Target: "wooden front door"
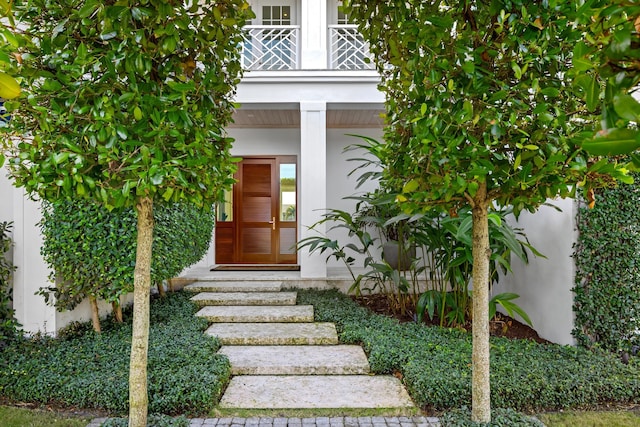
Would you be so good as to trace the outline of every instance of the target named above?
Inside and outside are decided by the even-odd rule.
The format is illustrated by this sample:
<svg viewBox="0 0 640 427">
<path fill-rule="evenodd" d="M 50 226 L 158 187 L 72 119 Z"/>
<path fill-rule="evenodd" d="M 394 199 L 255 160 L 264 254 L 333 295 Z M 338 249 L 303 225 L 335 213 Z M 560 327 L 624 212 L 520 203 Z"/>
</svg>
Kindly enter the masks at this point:
<svg viewBox="0 0 640 427">
<path fill-rule="evenodd" d="M 216 229 L 216 263 L 224 264 L 295 264 L 297 260 L 295 248 L 297 232 L 295 158 L 287 156 L 274 157 L 246 158 L 240 163 L 236 175 L 237 182 L 234 187 L 231 203 L 226 204 L 225 209 L 228 214 L 223 217 L 219 214 Z"/>
</svg>

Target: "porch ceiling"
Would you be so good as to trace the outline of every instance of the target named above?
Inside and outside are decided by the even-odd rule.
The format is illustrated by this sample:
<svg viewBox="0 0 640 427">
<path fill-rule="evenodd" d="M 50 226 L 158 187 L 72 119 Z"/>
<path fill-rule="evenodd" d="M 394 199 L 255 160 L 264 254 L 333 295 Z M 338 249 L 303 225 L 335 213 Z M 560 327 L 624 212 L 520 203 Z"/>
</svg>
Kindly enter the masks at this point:
<svg viewBox="0 0 640 427">
<path fill-rule="evenodd" d="M 300 128 L 300 112 L 296 109 L 248 109 L 242 108 L 235 111 L 233 117 L 235 122 L 228 127 L 232 128 Z M 327 109 L 327 128 L 379 128 L 383 126 L 384 122 L 381 116 L 385 111 L 381 109 Z"/>
</svg>

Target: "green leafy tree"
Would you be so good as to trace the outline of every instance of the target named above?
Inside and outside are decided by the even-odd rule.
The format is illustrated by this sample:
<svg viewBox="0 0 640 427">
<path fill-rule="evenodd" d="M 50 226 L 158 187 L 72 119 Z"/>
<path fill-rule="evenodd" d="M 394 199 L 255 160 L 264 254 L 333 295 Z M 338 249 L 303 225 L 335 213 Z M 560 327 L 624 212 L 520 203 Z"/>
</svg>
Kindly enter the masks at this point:
<svg viewBox="0 0 640 427">
<path fill-rule="evenodd" d="M 4 102 L 15 98 L 19 96 L 21 92 L 20 86 L 14 76 L 17 74 L 16 68 L 21 58 L 16 52 L 20 44 L 19 37 L 16 36 L 15 29 L 15 22 L 13 17 L 12 4 L 4 0 L 0 0 L 0 127 L 4 128 L 10 117 L 6 112 L 4 106 Z M 0 150 L 0 168 L 4 163 L 5 158 L 4 155 Z"/>
<path fill-rule="evenodd" d="M 231 184 L 234 167 L 229 154 L 231 141 L 222 129 L 231 119 L 233 94 L 241 72 L 238 47 L 242 41 L 242 27 L 252 12 L 245 0 L 222 0 L 214 2 L 159 0 L 34 0 L 15 4 L 17 18 L 33 42 L 22 47 L 25 102 L 7 106 L 12 111 L 18 142 L 9 147 L 9 167 L 17 185 L 47 201 L 65 198 L 93 198 L 111 210 L 132 206 L 137 212 L 137 238 L 134 277 L 134 306 L 129 388 L 131 426 L 146 426 L 148 399 L 146 375 L 149 321 L 150 273 L 154 201 L 187 201 L 201 206 L 219 199 L 223 189 Z"/>
<path fill-rule="evenodd" d="M 589 188 L 610 180 L 608 173 L 624 179 L 624 170 L 605 161 L 591 162 L 577 143 L 579 133 L 592 117 L 575 94 L 568 75 L 573 47 L 581 37 L 570 19 L 575 3 L 556 0 L 534 2 L 522 0 L 462 1 L 432 0 L 347 0 L 345 8 L 369 44 L 382 77 L 381 89 L 385 92 L 388 124 L 385 133 L 387 148 L 382 155 L 385 168 L 383 179 L 389 188 L 403 188 L 396 198 L 406 215 L 437 208 L 455 215 L 464 207 L 470 207 L 472 214 L 473 299 L 472 420 L 480 422 L 490 421 L 489 344 L 489 258 L 488 209 L 492 206 L 512 206 L 516 215 L 525 209 L 533 211 L 549 198 L 573 196 L 580 182 Z"/>
<path fill-rule="evenodd" d="M 578 30 L 585 34 L 584 38 L 577 42 L 573 50 L 573 67 L 571 71 L 575 78 L 575 84 L 584 99 L 589 111 L 600 114 L 600 122 L 593 137 L 584 141 L 583 148 L 596 155 L 614 155 L 631 153 L 640 147 L 640 130 L 636 127 L 640 120 L 640 102 L 633 95 L 637 92 L 640 81 L 640 5 L 637 1 L 617 0 L 593 0 L 585 3 L 575 11 L 575 21 Z M 640 168 L 640 156 L 634 152 L 632 159 L 635 166 Z"/>
</svg>

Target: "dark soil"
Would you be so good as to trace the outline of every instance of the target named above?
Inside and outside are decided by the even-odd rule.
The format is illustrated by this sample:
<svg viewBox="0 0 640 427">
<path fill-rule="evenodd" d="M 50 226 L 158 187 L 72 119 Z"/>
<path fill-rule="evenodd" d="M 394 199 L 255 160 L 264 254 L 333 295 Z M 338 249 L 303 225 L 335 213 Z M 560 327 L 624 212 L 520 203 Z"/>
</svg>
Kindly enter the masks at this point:
<svg viewBox="0 0 640 427">
<path fill-rule="evenodd" d="M 548 343 L 550 342 L 540 337 L 536 331 L 527 325 L 501 313 L 497 313 L 496 317 L 490 323 L 490 332 L 492 336 L 505 337 L 511 339 L 529 339 L 539 343 Z M 372 295 L 365 295 L 357 297 L 352 297 L 357 303 L 369 309 L 374 312 L 398 319 L 401 322 L 411 322 L 415 321 L 415 314 L 412 310 L 404 314 L 395 312 L 390 306 L 388 297 L 380 293 Z M 432 320 L 424 319 L 424 324 L 435 326 L 439 326 L 439 319 L 435 318 Z M 467 323 L 462 328 L 471 332 L 471 324 Z"/>
</svg>

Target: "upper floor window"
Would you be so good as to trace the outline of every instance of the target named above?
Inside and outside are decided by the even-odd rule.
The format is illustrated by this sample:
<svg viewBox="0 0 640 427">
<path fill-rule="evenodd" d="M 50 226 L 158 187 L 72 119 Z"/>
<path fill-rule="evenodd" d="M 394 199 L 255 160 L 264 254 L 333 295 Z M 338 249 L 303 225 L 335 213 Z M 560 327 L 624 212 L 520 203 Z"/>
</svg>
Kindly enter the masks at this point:
<svg viewBox="0 0 640 427">
<path fill-rule="evenodd" d="M 340 25 L 344 25 L 353 24 L 353 23 L 347 14 L 346 15 L 343 9 L 342 1 L 337 1 L 337 19 L 336 24 Z"/>
<path fill-rule="evenodd" d="M 291 6 L 271 5 L 269 6 L 262 6 L 262 25 L 291 25 Z"/>
</svg>

